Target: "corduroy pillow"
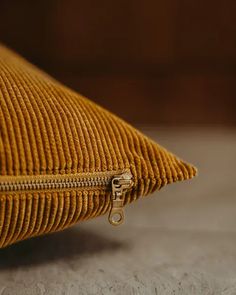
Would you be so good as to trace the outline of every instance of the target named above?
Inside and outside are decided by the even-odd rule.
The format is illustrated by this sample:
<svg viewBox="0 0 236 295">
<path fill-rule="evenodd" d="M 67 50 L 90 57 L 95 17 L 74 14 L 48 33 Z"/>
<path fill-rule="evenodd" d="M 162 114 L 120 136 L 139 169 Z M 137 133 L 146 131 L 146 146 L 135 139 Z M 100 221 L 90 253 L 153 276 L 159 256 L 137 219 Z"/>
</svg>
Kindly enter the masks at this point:
<svg viewBox="0 0 236 295">
<path fill-rule="evenodd" d="M 196 173 L 196 169 L 192 166 L 185 163 L 119 118 L 81 95 L 72 91 L 32 65 L 19 56 L 3 46 L 0 46 L 0 248 L 27 238 L 60 230 L 80 221 L 95 217 L 109 212 L 109 223 L 116 225 L 121 223 L 124 218 L 123 207 L 127 204 L 160 188 L 167 184 L 192 178 Z"/>
</svg>

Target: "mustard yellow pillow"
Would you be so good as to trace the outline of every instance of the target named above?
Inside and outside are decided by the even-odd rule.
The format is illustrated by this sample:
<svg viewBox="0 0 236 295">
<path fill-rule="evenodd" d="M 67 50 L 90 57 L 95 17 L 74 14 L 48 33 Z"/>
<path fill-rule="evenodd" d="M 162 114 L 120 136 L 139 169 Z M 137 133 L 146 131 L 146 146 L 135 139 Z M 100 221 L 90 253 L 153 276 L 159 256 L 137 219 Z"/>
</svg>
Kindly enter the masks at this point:
<svg viewBox="0 0 236 295">
<path fill-rule="evenodd" d="M 121 223 L 124 218 L 123 207 L 139 197 L 144 196 L 170 183 L 192 178 L 196 173 L 196 169 L 192 166 L 185 163 L 119 118 L 81 95 L 72 91 L 32 65 L 19 56 L 3 46 L 0 46 L 0 248 L 27 238 L 60 230 L 80 221 L 95 217 L 109 212 L 108 216 L 110 223 L 116 225 Z"/>
</svg>

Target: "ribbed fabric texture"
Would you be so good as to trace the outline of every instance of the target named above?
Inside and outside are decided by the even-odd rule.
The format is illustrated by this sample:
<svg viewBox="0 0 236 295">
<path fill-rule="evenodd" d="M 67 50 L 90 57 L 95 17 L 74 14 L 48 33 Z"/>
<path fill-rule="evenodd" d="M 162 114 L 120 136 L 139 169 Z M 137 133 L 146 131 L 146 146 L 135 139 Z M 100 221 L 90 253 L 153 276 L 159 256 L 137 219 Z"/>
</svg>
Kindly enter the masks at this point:
<svg viewBox="0 0 236 295">
<path fill-rule="evenodd" d="M 196 173 L 196 169 L 180 160 L 122 120 L 94 103 L 62 85 L 5 47 L 0 45 L 0 175 L 29 175 L 62 174 L 130 169 L 134 179 L 134 185 L 132 191 L 127 194 L 125 202 L 129 203 L 140 196 L 146 195 L 167 184 L 180 180 L 191 179 Z M 110 193 L 94 191 L 73 191 L 69 192 L 40 193 L 28 194 L 1 194 L 0 199 L 0 248 L 12 243 L 29 237 L 62 229 L 79 221 L 106 213 L 110 205 Z"/>
</svg>

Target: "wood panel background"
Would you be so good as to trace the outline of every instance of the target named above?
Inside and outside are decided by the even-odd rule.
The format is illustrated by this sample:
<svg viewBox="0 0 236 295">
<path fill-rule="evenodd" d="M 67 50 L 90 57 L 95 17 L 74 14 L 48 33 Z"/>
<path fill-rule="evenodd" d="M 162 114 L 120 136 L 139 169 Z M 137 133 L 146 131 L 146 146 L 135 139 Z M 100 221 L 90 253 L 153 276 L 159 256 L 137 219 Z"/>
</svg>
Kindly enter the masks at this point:
<svg viewBox="0 0 236 295">
<path fill-rule="evenodd" d="M 236 124 L 236 0 L 167 0 L 163 1 L 151 0 L 124 0 L 116 1 L 102 0 L 98 1 L 62 0 L 21 1 L 0 0 L 0 41 L 13 48 L 63 82 L 118 114 L 133 123 L 142 124 Z"/>
</svg>

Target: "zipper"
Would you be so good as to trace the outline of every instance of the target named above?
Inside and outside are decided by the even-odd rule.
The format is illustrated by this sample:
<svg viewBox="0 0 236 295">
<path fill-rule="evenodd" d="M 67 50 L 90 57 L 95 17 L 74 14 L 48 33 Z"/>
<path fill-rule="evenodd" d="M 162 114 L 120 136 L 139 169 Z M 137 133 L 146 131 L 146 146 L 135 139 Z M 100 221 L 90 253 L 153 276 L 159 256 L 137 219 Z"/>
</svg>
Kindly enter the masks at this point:
<svg viewBox="0 0 236 295">
<path fill-rule="evenodd" d="M 111 204 L 111 208 L 109 214 L 108 221 L 109 219 L 110 224 L 115 225 L 120 225 L 124 220 L 124 202 L 125 194 L 132 186 L 133 185 L 132 176 L 130 172 L 126 172 L 119 175 L 114 176 L 112 180 L 112 187 Z"/>
<path fill-rule="evenodd" d="M 38 192 L 42 191 L 45 192 L 49 192 L 61 190 L 65 191 L 69 190 L 90 189 L 100 189 L 111 190 L 111 204 L 108 219 L 112 225 L 120 225 L 124 220 L 124 211 L 123 209 L 124 205 L 125 193 L 133 186 L 132 175 L 129 170 L 119 172 L 113 172 L 115 171 L 107 172 L 83 173 L 59 175 L 44 175 L 30 176 L 32 175 L 24 176 L 0 176 L 0 194 L 21 192 L 20 193 Z"/>
</svg>

